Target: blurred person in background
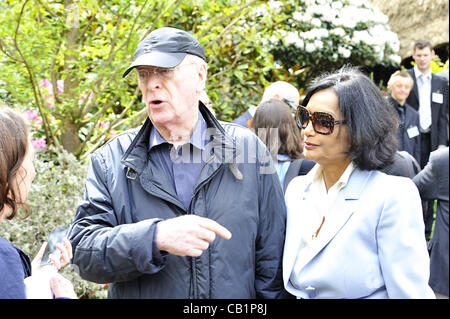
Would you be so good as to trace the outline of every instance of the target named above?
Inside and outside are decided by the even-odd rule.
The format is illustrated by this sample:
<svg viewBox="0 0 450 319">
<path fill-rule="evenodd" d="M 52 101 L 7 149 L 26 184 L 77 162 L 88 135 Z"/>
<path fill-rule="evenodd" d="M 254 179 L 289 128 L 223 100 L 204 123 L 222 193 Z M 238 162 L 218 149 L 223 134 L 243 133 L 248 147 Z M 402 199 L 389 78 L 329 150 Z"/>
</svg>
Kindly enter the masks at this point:
<svg viewBox="0 0 450 319">
<path fill-rule="evenodd" d="M 260 103 L 273 99 L 281 100 L 288 104 L 292 108 L 291 112 L 295 112 L 295 108 L 299 105 L 299 100 L 300 98 L 298 90 L 292 85 L 290 83 L 282 81 L 278 81 L 269 85 L 264 91 L 263 96 Z M 251 127 L 251 121 L 256 111 L 257 107 L 255 106 L 250 106 L 246 112 L 231 122 L 237 124 L 238 124 L 244 127 Z"/>
<path fill-rule="evenodd" d="M 420 146 L 421 151 L 420 162 L 422 169 L 428 162 L 430 152 L 447 145 L 447 126 L 448 100 L 448 82 L 442 77 L 432 73 L 431 68 L 431 63 L 435 54 L 431 42 L 427 40 L 418 40 L 414 43 L 412 56 L 416 64 L 415 66 L 407 71 L 415 81 L 412 91 L 405 102 L 410 105 L 419 112 L 420 125 L 419 129 L 421 139 Z M 433 222 L 433 201 L 424 202 L 423 212 L 425 224 L 425 236 L 428 240 L 431 234 Z"/>
<path fill-rule="evenodd" d="M 449 146 L 432 152 L 428 163 L 420 173 L 415 176 L 413 180 L 419 191 L 423 200 L 437 200 L 436 217 L 434 232 L 432 237 L 428 245 L 430 252 L 430 279 L 429 283 L 438 298 L 449 298 Z"/>
<path fill-rule="evenodd" d="M 295 177 L 301 175 L 305 175 L 316 163 L 304 158 L 303 151 L 303 142 L 300 134 L 300 130 L 297 126 L 292 114 L 290 107 L 282 101 L 275 99 L 270 99 L 260 104 L 257 108 L 254 116 L 251 122 L 251 127 L 262 141 L 266 144 L 275 162 L 277 173 L 284 191 L 291 180 Z"/>
<path fill-rule="evenodd" d="M 405 71 L 396 71 L 391 76 L 388 82 L 388 88 L 390 92 L 388 100 L 398 115 L 399 125 L 397 135 L 399 143 L 398 150 L 401 151 L 406 151 L 414 157 L 419 164 L 420 162 L 420 133 L 419 129 L 420 125 L 419 114 L 416 110 L 406 103 L 406 101 L 414 84 L 413 78 Z"/>
</svg>

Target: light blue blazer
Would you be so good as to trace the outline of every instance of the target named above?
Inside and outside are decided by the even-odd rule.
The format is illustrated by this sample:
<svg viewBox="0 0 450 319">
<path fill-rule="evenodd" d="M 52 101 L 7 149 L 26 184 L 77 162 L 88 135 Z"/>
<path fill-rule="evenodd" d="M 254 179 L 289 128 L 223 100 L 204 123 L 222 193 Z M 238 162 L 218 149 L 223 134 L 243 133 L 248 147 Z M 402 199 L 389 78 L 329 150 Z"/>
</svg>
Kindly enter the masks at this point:
<svg viewBox="0 0 450 319">
<path fill-rule="evenodd" d="M 310 198 L 309 187 L 305 186 L 306 176 L 300 176 L 293 179 L 286 190 L 286 200 L 288 213 L 283 262 L 283 278 L 285 287 L 290 293 L 303 298 L 435 298 L 434 294 L 428 284 L 430 267 L 425 238 L 421 201 L 417 188 L 409 178 L 387 175 L 378 171 L 363 171 L 356 168 L 352 173 L 347 184 L 339 193 L 334 206 L 329 213 L 334 218 L 334 222 L 325 222 L 316 241 L 316 245 L 305 254 L 303 262 L 298 264 L 299 274 L 295 287 L 290 279 L 301 244 L 302 230 L 308 220 L 308 212 L 312 210 Z"/>
</svg>

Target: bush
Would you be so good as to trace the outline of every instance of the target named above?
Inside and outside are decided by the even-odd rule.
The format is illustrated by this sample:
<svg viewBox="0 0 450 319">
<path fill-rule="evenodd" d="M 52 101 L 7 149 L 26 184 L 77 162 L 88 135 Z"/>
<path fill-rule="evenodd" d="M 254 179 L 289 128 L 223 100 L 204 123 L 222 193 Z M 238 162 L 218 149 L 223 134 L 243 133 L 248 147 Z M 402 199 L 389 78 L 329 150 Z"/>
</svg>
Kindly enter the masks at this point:
<svg viewBox="0 0 450 319">
<path fill-rule="evenodd" d="M 282 17 L 282 23 L 278 23 L 272 27 L 273 32 L 270 38 L 260 39 L 273 55 L 275 60 L 284 70 L 289 70 L 291 77 L 295 79 L 299 88 L 304 88 L 311 79 L 327 71 L 332 71 L 345 64 L 349 64 L 365 67 L 372 67 L 376 65 L 391 66 L 399 66 L 401 59 L 397 54 L 399 47 L 399 41 L 397 35 L 391 31 L 388 22 L 388 17 L 377 8 L 366 1 L 358 0 L 298 0 L 272 1 L 259 6 L 254 11 L 255 16 L 264 24 L 272 16 Z"/>
<path fill-rule="evenodd" d="M 84 189 L 84 182 L 87 171 L 87 163 L 77 160 L 74 156 L 63 149 L 56 149 L 51 147 L 46 151 L 37 151 L 34 162 L 36 173 L 36 177 L 32 185 L 27 202 L 30 207 L 31 212 L 29 217 L 23 219 L 23 212 L 19 213 L 17 217 L 11 221 L 5 220 L 0 230 L 1 236 L 8 240 L 29 255 L 33 259 L 44 241 L 46 241 L 52 230 L 55 226 L 70 224 L 73 220 L 75 211 Z M 73 283 L 75 290 L 80 298 L 85 297 L 106 298 L 106 291 L 104 285 L 97 284 L 83 280 L 71 266 L 67 266 L 60 272 Z"/>
</svg>

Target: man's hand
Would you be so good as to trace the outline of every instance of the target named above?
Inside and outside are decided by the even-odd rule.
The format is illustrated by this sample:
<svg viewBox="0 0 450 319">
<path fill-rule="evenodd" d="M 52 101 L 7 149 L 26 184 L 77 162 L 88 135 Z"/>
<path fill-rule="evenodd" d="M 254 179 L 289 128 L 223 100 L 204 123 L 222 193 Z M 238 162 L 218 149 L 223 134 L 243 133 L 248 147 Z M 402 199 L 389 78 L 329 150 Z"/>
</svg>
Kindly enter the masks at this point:
<svg viewBox="0 0 450 319">
<path fill-rule="evenodd" d="M 186 215 L 162 221 L 157 224 L 156 233 L 156 243 L 159 249 L 175 255 L 197 257 L 201 255 L 204 250 L 208 249 L 210 243 L 214 241 L 216 234 L 228 241 L 231 237 L 231 233 L 224 227 L 213 220 L 195 215 Z"/>
</svg>

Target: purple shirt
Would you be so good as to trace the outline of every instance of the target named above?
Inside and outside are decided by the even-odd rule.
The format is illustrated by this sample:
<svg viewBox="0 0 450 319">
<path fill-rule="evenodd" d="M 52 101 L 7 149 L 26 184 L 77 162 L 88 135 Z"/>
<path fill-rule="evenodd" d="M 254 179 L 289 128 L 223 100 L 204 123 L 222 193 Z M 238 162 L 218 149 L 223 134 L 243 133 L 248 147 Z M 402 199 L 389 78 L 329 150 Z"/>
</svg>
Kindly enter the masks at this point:
<svg viewBox="0 0 450 319">
<path fill-rule="evenodd" d="M 198 120 L 191 137 L 189 141 L 177 149 L 163 138 L 155 127 L 153 126 L 150 133 L 149 144 L 149 150 L 152 157 L 154 157 L 170 181 L 181 203 L 186 211 L 190 213 L 189 207 L 198 177 L 205 162 L 202 158 L 202 154 L 205 150 L 205 146 L 207 142 L 204 137 L 207 127 L 206 122 L 199 111 Z"/>
</svg>

